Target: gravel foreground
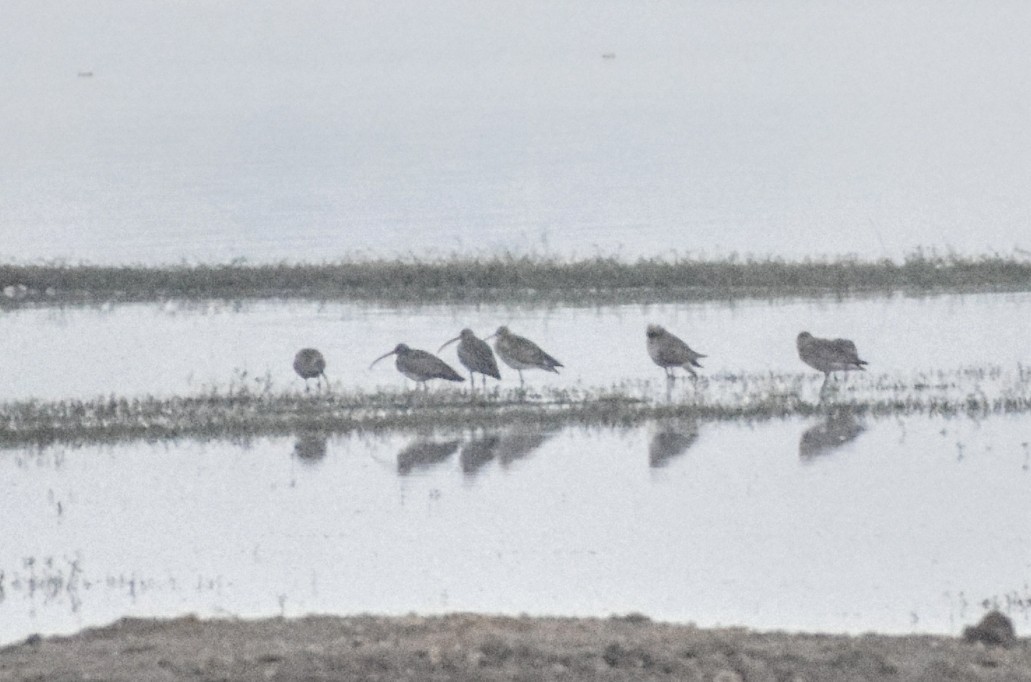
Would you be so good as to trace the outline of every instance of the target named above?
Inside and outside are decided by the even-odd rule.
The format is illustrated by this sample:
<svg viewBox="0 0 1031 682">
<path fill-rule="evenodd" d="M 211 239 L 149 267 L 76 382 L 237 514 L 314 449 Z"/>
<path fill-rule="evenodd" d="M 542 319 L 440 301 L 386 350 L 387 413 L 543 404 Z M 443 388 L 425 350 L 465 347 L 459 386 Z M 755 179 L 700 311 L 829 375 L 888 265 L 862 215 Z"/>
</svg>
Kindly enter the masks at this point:
<svg viewBox="0 0 1031 682">
<path fill-rule="evenodd" d="M 172 620 L 123 619 L 108 627 L 86 630 L 72 637 L 31 638 L 0 650 L 0 680 L 83 680 L 138 681 L 163 680 L 647 680 L 764 681 L 845 680 L 1031 680 L 1031 648 L 1023 638 L 1004 648 L 939 636 L 826 635 L 752 632 L 744 629 L 703 629 L 692 626 L 656 623 L 636 615 L 603 619 L 506 617 L 460 614 L 437 617 L 313 617 L 248 621 L 183 618 Z"/>
</svg>

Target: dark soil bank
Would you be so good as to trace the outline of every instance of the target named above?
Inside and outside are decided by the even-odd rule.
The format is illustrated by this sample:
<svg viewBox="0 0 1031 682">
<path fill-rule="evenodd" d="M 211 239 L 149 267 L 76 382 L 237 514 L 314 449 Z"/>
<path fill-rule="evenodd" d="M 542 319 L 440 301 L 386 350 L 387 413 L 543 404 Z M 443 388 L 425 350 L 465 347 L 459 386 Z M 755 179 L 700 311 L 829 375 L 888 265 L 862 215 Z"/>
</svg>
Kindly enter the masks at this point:
<svg viewBox="0 0 1031 682">
<path fill-rule="evenodd" d="M 1005 647 L 936 636 L 842 636 L 753 632 L 742 629 L 701 629 L 690 626 L 654 623 L 643 617 L 584 619 L 501 617 L 461 614 L 442 617 L 309 617 L 296 620 L 208 621 L 187 618 L 165 621 L 127 619 L 105 628 L 88 630 L 71 637 L 35 638 L 0 650 L 0 679 L 5 680 L 466 680 L 715 680 L 719 681 L 886 680 L 1031 680 L 1031 648 L 1022 638 Z"/>
</svg>

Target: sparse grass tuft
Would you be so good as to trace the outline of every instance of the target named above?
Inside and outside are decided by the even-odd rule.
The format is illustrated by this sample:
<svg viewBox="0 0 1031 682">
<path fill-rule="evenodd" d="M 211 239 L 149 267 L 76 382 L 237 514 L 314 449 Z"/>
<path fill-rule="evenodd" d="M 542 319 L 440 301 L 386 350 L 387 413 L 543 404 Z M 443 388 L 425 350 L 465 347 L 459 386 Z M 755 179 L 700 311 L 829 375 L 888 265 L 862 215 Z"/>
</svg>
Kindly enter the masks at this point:
<svg viewBox="0 0 1031 682">
<path fill-rule="evenodd" d="M 28 444 L 110 442 L 134 439 L 217 438 L 245 439 L 260 435 L 282 435 L 307 432 L 338 433 L 445 427 L 498 427 L 523 423 L 545 428 L 575 424 L 587 426 L 633 426 L 655 418 L 684 417 L 705 421 L 756 420 L 821 414 L 844 408 L 856 415 L 879 416 L 921 414 L 980 418 L 997 414 L 1031 413 L 1031 371 L 1006 372 L 999 368 L 966 368 L 900 378 L 884 375 L 853 377 L 819 400 L 819 378 L 809 374 L 716 374 L 689 386 L 679 385 L 663 400 L 655 399 L 656 391 L 648 382 L 601 389 L 556 389 L 528 395 L 516 389 L 473 397 L 456 389 L 426 393 L 364 392 L 330 394 L 274 393 L 267 387 L 235 382 L 228 390 L 183 397 L 109 397 L 92 400 L 22 401 L 0 404 L 0 446 L 13 447 Z"/>
</svg>

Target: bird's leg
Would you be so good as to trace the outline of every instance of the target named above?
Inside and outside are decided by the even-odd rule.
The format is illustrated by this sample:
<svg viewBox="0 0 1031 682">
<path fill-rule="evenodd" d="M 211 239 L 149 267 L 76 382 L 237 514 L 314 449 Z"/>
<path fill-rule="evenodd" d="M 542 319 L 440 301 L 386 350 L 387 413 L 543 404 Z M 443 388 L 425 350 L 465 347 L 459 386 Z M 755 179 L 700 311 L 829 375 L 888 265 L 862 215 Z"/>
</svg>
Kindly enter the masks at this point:
<svg viewBox="0 0 1031 682">
<path fill-rule="evenodd" d="M 522 370 L 517 370 L 520 380 L 520 388 L 522 389 L 524 386 L 524 381 L 522 373 Z"/>
<path fill-rule="evenodd" d="M 821 385 L 820 391 L 819 393 L 821 404 L 825 396 L 826 389 L 828 388 L 831 375 L 829 372 L 825 373 L 825 377 L 824 381 Z"/>
<path fill-rule="evenodd" d="M 310 388 L 307 377 L 306 379 L 305 377 L 305 393 L 308 393 L 310 390 Z"/>
</svg>

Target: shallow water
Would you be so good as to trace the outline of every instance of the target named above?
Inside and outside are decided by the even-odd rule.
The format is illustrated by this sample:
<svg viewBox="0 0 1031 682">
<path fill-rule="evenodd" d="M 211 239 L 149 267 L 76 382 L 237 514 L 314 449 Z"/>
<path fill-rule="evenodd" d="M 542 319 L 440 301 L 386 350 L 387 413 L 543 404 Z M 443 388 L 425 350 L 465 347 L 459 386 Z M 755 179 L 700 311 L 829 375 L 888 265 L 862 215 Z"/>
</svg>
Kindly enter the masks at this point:
<svg viewBox="0 0 1031 682">
<path fill-rule="evenodd" d="M 1031 453 L 1028 417 L 865 419 L 839 413 L 830 417 L 743 424 L 670 420 L 629 430 L 569 428 L 547 433 L 524 430 L 399 433 L 375 437 L 301 435 L 242 443 L 186 442 L 0 451 L 0 642 L 102 624 L 123 616 L 233 616 L 470 611 L 599 616 L 635 611 L 663 620 L 795 630 L 957 633 L 984 612 L 984 603 L 999 605 L 1026 629 L 1031 601 Z"/>
<path fill-rule="evenodd" d="M 920 246 L 976 254 L 1028 249 L 1031 167 L 1026 113 L 1031 107 L 1026 37 L 1031 31 L 1031 7 L 1019 0 L 876 1 L 833 7 L 804 0 L 754 4 L 697 1 L 648 5 L 586 2 L 471 3 L 467 1 L 313 4 L 300 11 L 269 0 L 209 3 L 108 3 L 104 9 L 49 1 L 6 3 L 0 41 L 20 56 L 0 64 L 6 94 L 0 104 L 0 259 L 159 263 L 338 259 L 361 254 L 540 253 L 568 256 L 754 253 L 792 257 L 852 253 L 871 258 L 897 257 Z"/>
<path fill-rule="evenodd" d="M 852 337 L 869 366 L 869 376 L 852 374 L 846 382 L 860 386 L 882 374 L 908 383 L 945 369 L 1000 367 L 1007 374 L 1031 363 L 1026 340 L 1031 293 L 823 300 L 789 300 L 543 308 L 495 305 L 435 305 L 389 308 L 348 303 L 266 302 L 156 305 L 133 304 L 88 308 L 27 308 L 5 312 L 0 337 L 5 350 L 0 356 L 0 400 L 86 398 L 102 395 L 186 394 L 233 384 L 270 385 L 275 391 L 304 389 L 291 367 L 294 352 L 304 346 L 316 346 L 325 354 L 332 391 L 406 387 L 390 358 L 369 369 L 369 363 L 401 342 L 434 352 L 467 325 L 484 337 L 503 324 L 530 338 L 566 365 L 559 375 L 530 370 L 523 373 L 530 388 L 626 385 L 654 397 L 666 390 L 662 371 L 651 362 L 645 348 L 644 330 L 648 323 L 661 323 L 707 356 L 701 375 L 811 372 L 798 360 L 793 339 L 804 328 L 819 336 Z M 502 387 L 517 387 L 518 374 L 501 364 Z M 439 355 L 462 372 L 453 344 Z M 696 390 L 685 381 L 674 388 L 675 395 Z"/>
</svg>

